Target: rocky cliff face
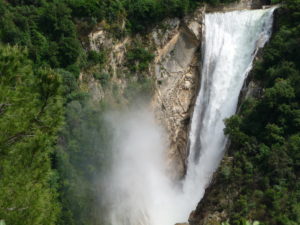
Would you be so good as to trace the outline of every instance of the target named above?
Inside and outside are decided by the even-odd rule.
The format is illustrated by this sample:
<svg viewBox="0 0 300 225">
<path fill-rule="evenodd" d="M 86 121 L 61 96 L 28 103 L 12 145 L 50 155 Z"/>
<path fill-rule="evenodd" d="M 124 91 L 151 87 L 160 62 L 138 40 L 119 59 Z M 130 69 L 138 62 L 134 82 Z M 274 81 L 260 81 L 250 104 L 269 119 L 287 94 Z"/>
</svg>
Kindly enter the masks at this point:
<svg viewBox="0 0 300 225">
<path fill-rule="evenodd" d="M 199 86 L 200 57 L 200 51 L 202 31 L 203 12 L 204 8 L 197 10 L 194 14 L 181 21 L 174 19 L 164 22 L 171 27 L 166 33 L 161 29 L 156 29 L 152 32 L 152 36 L 155 42 L 159 47 L 156 52 L 156 57 L 154 65 L 154 72 L 157 82 L 156 89 L 152 104 L 158 120 L 164 125 L 169 135 L 170 147 L 168 152 L 169 156 L 169 166 L 172 177 L 179 178 L 184 176 L 186 164 L 188 137 L 189 124 L 197 91 Z M 161 39 L 157 38 L 163 35 L 166 35 Z"/>
</svg>

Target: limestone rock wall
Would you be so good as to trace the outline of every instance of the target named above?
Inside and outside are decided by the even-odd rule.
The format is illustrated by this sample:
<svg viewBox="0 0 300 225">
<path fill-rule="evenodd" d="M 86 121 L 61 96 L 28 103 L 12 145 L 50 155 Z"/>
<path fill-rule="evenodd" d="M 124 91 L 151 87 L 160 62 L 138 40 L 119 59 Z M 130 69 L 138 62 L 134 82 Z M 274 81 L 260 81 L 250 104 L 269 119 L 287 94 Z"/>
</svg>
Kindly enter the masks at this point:
<svg viewBox="0 0 300 225">
<path fill-rule="evenodd" d="M 170 145 L 168 152 L 168 162 L 170 171 L 173 178 L 180 178 L 184 176 L 186 169 L 186 165 L 188 138 L 188 132 L 195 99 L 199 86 L 200 63 L 201 57 L 200 51 L 202 34 L 202 25 L 204 12 L 204 8 L 200 8 L 192 15 L 181 21 L 177 19 L 165 21 L 172 28 L 165 33 L 165 37 L 156 52 L 156 57 L 154 67 L 154 74 L 156 78 L 156 89 L 152 104 L 157 118 L 166 129 L 169 137 Z M 164 33 L 161 29 L 157 29 L 152 32 L 154 40 L 160 35 Z"/>
</svg>

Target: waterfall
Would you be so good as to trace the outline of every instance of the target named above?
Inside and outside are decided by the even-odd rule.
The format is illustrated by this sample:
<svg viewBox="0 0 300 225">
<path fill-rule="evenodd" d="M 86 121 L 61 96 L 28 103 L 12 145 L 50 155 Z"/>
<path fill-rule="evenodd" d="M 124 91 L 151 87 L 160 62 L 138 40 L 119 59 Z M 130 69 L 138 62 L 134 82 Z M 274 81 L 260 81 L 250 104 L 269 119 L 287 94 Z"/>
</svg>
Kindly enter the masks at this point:
<svg viewBox="0 0 300 225">
<path fill-rule="evenodd" d="M 115 141 L 115 159 L 116 163 L 110 176 L 108 190 L 110 210 L 110 225 L 172 225 L 178 222 L 183 222 L 187 220 L 190 213 L 201 199 L 214 171 L 216 170 L 223 155 L 228 138 L 223 134 L 224 124 L 223 120 L 234 114 L 236 110 L 239 95 L 244 81 L 251 69 L 253 60 L 259 48 L 263 47 L 271 35 L 274 8 L 269 9 L 235 11 L 223 13 L 205 14 L 205 28 L 202 49 L 203 54 L 202 61 L 203 66 L 200 89 L 197 97 L 193 115 L 189 140 L 190 144 L 186 178 L 181 181 L 182 186 L 172 184 L 165 173 L 163 156 L 164 142 L 161 137 L 163 132 L 156 127 L 153 117 L 149 111 L 136 113 L 131 113 L 129 117 L 122 115 L 112 119 L 115 126 L 119 131 Z"/>
<path fill-rule="evenodd" d="M 190 152 L 188 160 L 188 168 L 184 186 L 184 192 L 187 196 L 189 202 L 194 202 L 189 209 L 193 209 L 196 205 L 197 201 L 201 199 L 213 173 L 217 168 L 225 150 L 227 139 L 223 132 L 224 126 L 224 119 L 229 117 L 235 113 L 238 101 L 239 94 L 243 85 L 244 81 L 252 67 L 253 60 L 259 48 L 262 48 L 269 39 L 271 35 L 273 19 L 273 12 L 275 8 L 270 9 L 250 10 L 237 11 L 222 13 L 205 14 L 205 28 L 202 48 L 203 50 L 201 87 L 196 100 L 192 121 L 189 139 L 190 143 Z"/>
</svg>

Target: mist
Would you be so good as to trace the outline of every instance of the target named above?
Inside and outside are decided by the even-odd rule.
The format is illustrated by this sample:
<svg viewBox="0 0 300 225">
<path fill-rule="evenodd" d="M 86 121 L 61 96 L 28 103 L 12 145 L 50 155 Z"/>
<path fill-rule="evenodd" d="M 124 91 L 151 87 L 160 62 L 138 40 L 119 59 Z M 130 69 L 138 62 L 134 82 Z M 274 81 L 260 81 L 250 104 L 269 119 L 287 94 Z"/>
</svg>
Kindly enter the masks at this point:
<svg viewBox="0 0 300 225">
<path fill-rule="evenodd" d="M 119 225 L 137 225 L 148 224 L 159 225 L 174 224 L 179 219 L 177 216 L 182 209 L 177 199 L 180 192 L 177 185 L 169 179 L 165 165 L 168 142 L 165 131 L 158 125 L 151 110 L 145 106 L 135 110 L 129 110 L 126 112 L 116 112 L 110 113 L 107 117 L 108 123 L 111 124 L 113 133 L 112 152 L 112 167 L 106 178 L 105 198 L 109 207 L 109 212 L 108 219 L 110 224 Z"/>
</svg>

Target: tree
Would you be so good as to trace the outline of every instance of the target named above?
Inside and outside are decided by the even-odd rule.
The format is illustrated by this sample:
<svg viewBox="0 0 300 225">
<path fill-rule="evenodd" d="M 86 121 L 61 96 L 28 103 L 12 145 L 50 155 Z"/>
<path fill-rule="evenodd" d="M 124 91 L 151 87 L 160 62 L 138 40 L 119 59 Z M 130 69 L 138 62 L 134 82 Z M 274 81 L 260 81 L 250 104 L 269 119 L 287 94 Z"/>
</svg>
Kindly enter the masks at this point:
<svg viewBox="0 0 300 225">
<path fill-rule="evenodd" d="M 58 74 L 49 68 L 44 68 L 33 70 L 32 63 L 27 57 L 27 53 L 17 47 L 6 47 L 0 46 L 0 128 L 0 187 L 1 191 L 0 200 L 0 218 L 5 220 L 7 224 L 24 225 L 54 225 L 57 219 L 60 209 L 57 199 L 56 186 L 56 176 L 55 171 L 51 170 L 51 155 L 53 151 L 58 131 L 62 124 L 62 113 L 61 80 Z"/>
</svg>

